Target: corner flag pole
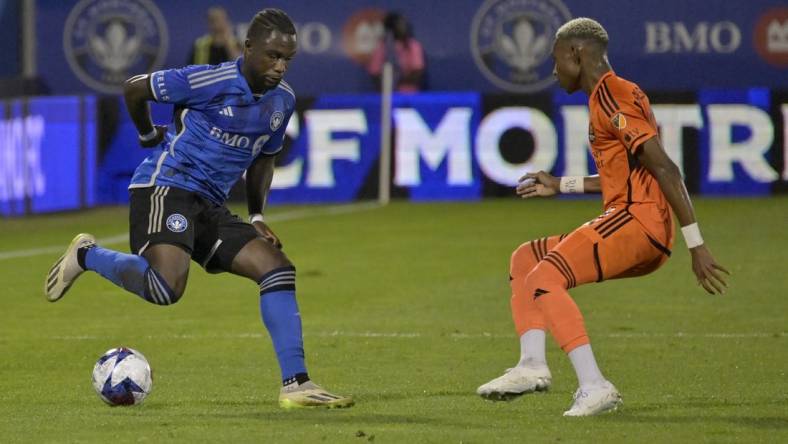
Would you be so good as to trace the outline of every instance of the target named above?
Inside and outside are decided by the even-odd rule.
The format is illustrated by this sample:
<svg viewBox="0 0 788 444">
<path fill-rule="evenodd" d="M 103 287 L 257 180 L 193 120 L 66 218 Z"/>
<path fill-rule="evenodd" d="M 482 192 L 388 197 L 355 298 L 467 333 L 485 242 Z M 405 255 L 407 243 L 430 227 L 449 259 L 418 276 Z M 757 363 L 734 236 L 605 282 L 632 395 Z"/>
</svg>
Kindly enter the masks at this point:
<svg viewBox="0 0 788 444">
<path fill-rule="evenodd" d="M 379 191 L 378 200 L 379 204 L 384 205 L 388 204 L 390 200 L 391 166 L 391 135 L 392 131 L 391 124 L 392 93 L 393 85 L 393 72 L 391 62 L 386 62 L 383 67 L 381 82 L 382 87 L 381 96 L 381 143 L 379 179 Z"/>
</svg>

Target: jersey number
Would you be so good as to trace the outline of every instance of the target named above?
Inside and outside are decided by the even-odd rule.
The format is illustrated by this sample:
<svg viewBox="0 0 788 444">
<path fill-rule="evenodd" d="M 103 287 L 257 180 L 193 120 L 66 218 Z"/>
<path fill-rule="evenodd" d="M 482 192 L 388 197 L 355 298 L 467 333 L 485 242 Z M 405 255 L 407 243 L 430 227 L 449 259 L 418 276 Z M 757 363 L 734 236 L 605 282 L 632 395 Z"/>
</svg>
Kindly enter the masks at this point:
<svg viewBox="0 0 788 444">
<path fill-rule="evenodd" d="M 256 139 L 253 145 L 252 150 L 253 157 L 256 157 L 261 151 L 266 142 L 270 139 L 270 135 L 265 134 L 261 136 Z"/>
</svg>

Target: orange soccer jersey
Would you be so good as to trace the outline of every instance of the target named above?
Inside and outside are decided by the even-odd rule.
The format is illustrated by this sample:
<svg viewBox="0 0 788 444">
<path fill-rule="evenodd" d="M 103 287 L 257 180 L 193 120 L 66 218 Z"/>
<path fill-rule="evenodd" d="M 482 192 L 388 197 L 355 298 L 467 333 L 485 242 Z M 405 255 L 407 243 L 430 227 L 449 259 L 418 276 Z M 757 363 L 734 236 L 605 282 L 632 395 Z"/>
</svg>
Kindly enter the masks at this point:
<svg viewBox="0 0 788 444">
<path fill-rule="evenodd" d="M 616 76 L 612 70 L 601 77 L 591 94 L 589 100 L 590 121 L 589 126 L 589 138 L 593 157 L 600 176 L 605 212 L 625 210 L 633 216 L 655 240 L 667 248 L 671 247 L 673 235 L 672 212 L 655 178 L 636 160 L 636 150 L 647 140 L 658 135 L 657 125 L 647 97 L 636 84 Z"/>
<path fill-rule="evenodd" d="M 655 178 L 637 161 L 637 151 L 645 141 L 657 135 L 657 126 L 647 98 L 636 85 L 618 77 L 611 71 L 602 76 L 590 95 L 589 104 L 590 117 L 589 136 L 593 156 L 600 176 L 604 205 L 603 214 L 566 235 L 546 237 L 522 244 L 513 254 L 510 268 L 513 318 L 519 336 L 532 329 L 549 329 L 563 350 L 569 352 L 589 341 L 582 316 L 567 290 L 586 283 L 644 275 L 652 272 L 661 266 L 670 254 L 673 237 L 672 212 Z"/>
</svg>

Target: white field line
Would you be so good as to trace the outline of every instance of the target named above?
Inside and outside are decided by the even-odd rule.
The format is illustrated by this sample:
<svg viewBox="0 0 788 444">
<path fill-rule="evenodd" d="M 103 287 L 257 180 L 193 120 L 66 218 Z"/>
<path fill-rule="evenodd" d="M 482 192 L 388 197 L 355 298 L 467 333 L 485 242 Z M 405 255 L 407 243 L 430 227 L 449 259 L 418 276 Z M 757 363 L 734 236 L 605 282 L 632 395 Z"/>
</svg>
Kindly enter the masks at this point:
<svg viewBox="0 0 788 444">
<path fill-rule="evenodd" d="M 338 337 L 349 338 L 400 339 L 445 338 L 461 340 L 474 339 L 500 339 L 515 340 L 515 334 L 507 335 L 485 333 L 468 334 L 464 333 L 453 333 L 445 335 L 435 334 L 424 334 L 416 332 L 373 332 L 369 331 L 359 332 L 333 331 L 325 331 L 323 332 L 305 332 L 304 337 Z M 608 338 L 621 339 L 663 338 L 692 339 L 737 339 L 770 338 L 784 338 L 788 336 L 787 332 L 773 333 L 758 332 L 738 333 L 650 333 L 645 332 L 628 334 L 614 333 L 595 335 Z M 268 338 L 268 334 L 264 332 L 255 332 L 251 333 L 211 334 L 177 334 L 151 335 L 141 336 L 145 339 L 201 340 L 220 339 L 249 339 Z M 65 336 L 51 336 L 46 339 L 70 341 L 105 340 L 107 335 L 69 335 Z"/>
<path fill-rule="evenodd" d="M 351 213 L 363 211 L 379 207 L 378 202 L 363 202 L 365 203 L 307 208 L 273 214 L 266 217 L 266 222 L 277 222 L 304 219 L 319 216 L 326 216 Z M 20 250 L 0 251 L 0 261 L 4 260 L 49 254 L 62 253 L 67 245 L 67 242 L 61 245 L 42 247 Z M 104 245 L 114 245 L 128 242 L 128 233 L 123 233 L 103 238 L 97 239 L 98 243 Z"/>
</svg>

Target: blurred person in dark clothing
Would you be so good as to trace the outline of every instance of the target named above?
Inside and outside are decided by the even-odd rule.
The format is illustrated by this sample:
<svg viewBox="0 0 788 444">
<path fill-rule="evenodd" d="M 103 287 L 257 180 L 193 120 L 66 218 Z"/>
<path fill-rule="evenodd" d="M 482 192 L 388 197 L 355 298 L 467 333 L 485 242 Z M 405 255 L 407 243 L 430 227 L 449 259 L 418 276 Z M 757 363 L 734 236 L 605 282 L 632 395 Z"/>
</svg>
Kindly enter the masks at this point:
<svg viewBox="0 0 788 444">
<path fill-rule="evenodd" d="M 187 63 L 195 65 L 202 64 L 216 65 L 226 61 L 233 60 L 241 55 L 241 43 L 233 33 L 232 24 L 225 9 L 221 7 L 212 7 L 208 9 L 207 16 L 208 33 L 195 40 Z"/>
<path fill-rule="evenodd" d="M 394 68 L 394 78 L 395 92 L 417 92 L 423 89 L 423 83 L 425 68 L 425 58 L 421 43 L 414 38 L 412 26 L 404 16 L 396 12 L 389 12 L 384 19 L 385 34 L 374 51 L 366 68 L 380 88 L 383 66 L 386 61 L 390 61 Z"/>
</svg>

